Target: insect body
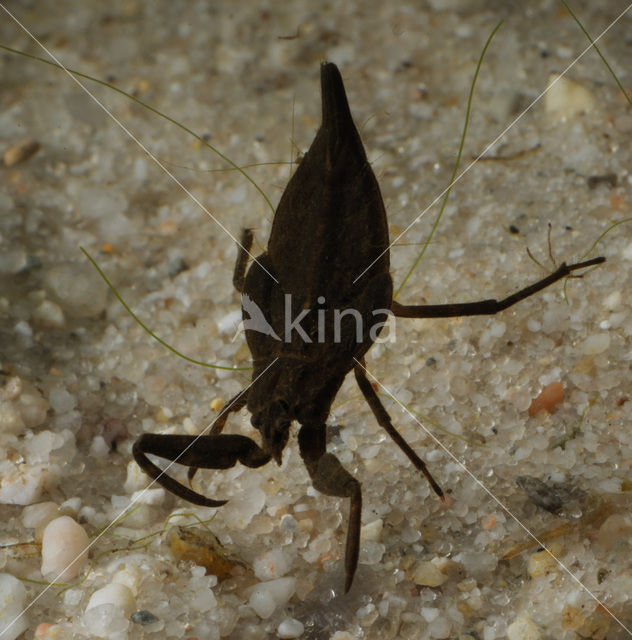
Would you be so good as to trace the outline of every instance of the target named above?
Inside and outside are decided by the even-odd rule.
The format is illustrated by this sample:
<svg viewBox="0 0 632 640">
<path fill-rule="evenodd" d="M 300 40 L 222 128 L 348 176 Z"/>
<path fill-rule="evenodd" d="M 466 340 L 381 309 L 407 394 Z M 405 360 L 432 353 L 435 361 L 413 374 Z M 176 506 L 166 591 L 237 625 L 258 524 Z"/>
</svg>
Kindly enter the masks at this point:
<svg viewBox="0 0 632 640">
<path fill-rule="evenodd" d="M 326 448 L 326 421 L 333 401 L 346 376 L 351 370 L 377 421 L 428 480 L 438 497 L 444 494 L 419 457 L 396 430 L 365 374 L 363 357 L 377 337 L 386 315 L 420 318 L 495 314 L 577 270 L 603 262 L 603 257 L 571 265 L 562 264 L 554 273 L 504 299 L 441 305 L 409 306 L 393 302 L 389 260 L 389 241 L 386 216 L 380 191 L 352 118 L 339 70 L 332 62 L 321 65 L 322 124 L 312 144 L 286 188 L 276 211 L 266 252 L 259 256 L 245 273 L 253 238 L 251 230 L 244 231 L 232 281 L 242 294 L 247 341 L 253 357 L 252 384 L 235 396 L 213 424 L 210 435 L 192 436 L 143 434 L 134 444 L 134 457 L 142 469 L 171 492 L 195 504 L 218 507 L 226 502 L 205 497 L 162 472 L 145 454 L 152 454 L 189 466 L 189 481 L 198 468 L 226 469 L 240 463 L 256 469 L 273 459 L 280 464 L 292 421 L 300 423 L 299 449 L 315 488 L 326 495 L 344 497 L 351 501 L 345 558 L 345 592 L 350 589 L 358 562 L 362 497 L 360 484 Z M 229 414 L 245 406 L 252 415 L 251 424 L 259 431 L 261 445 L 246 436 L 221 434 Z"/>
</svg>

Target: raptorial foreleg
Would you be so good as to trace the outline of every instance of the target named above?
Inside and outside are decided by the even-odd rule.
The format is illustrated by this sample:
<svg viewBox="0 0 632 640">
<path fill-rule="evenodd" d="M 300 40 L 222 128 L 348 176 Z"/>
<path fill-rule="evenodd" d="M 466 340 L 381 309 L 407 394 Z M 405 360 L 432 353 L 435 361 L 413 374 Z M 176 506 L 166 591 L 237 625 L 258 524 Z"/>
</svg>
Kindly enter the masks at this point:
<svg viewBox="0 0 632 640">
<path fill-rule="evenodd" d="M 260 467 L 270 461 L 270 455 L 265 453 L 256 442 L 244 436 L 238 435 L 210 435 L 198 436 L 155 434 L 143 434 L 134 442 L 133 455 L 141 469 L 170 492 L 188 501 L 202 506 L 219 507 L 226 503 L 226 500 L 215 500 L 204 496 L 187 487 L 168 475 L 150 460 L 146 454 L 153 454 L 171 461 L 197 468 L 220 469 L 230 468 L 238 462 L 252 468 Z"/>
</svg>

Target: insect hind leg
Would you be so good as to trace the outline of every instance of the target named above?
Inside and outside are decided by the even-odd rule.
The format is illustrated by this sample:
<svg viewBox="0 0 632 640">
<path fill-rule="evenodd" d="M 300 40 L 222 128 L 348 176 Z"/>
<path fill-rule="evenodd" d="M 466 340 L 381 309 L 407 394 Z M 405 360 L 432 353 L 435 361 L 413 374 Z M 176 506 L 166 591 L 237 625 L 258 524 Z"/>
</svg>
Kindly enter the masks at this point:
<svg viewBox="0 0 632 640">
<path fill-rule="evenodd" d="M 394 427 L 388 414 L 366 376 L 364 365 L 364 361 L 354 368 L 356 380 L 379 425 L 383 427 L 395 442 L 411 461 L 416 468 L 423 473 L 435 493 L 444 501 L 444 493 L 429 471 L 426 465 Z"/>
</svg>

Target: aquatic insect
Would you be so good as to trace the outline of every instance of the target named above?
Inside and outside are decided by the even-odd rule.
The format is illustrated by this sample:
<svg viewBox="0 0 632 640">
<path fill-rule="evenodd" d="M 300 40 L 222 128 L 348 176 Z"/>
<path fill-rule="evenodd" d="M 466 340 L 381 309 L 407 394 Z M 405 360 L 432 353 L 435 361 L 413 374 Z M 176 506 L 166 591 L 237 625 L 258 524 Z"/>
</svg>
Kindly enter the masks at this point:
<svg viewBox="0 0 632 640">
<path fill-rule="evenodd" d="M 350 498 L 350 510 L 345 557 L 345 592 L 350 589 L 358 563 L 362 502 L 361 485 L 326 448 L 326 421 L 333 401 L 346 376 L 351 370 L 377 421 L 425 477 L 439 498 L 444 494 L 423 461 L 397 431 L 366 375 L 363 358 L 382 328 L 389 313 L 406 318 L 438 318 L 495 314 L 580 269 L 604 262 L 603 257 L 569 265 L 563 264 L 548 276 L 506 298 L 442 305 L 404 305 L 392 300 L 387 221 L 380 190 L 350 112 L 340 72 L 333 63 L 321 65 L 322 124 L 312 144 L 288 184 L 275 213 L 267 250 L 246 269 L 253 238 L 252 230 L 244 230 L 233 276 L 234 287 L 241 292 L 246 337 L 253 359 L 252 383 L 229 401 L 212 426 L 210 435 L 194 436 L 142 434 L 134 444 L 133 455 L 141 468 L 170 492 L 197 505 L 219 507 L 227 501 L 207 498 L 167 475 L 146 456 L 151 454 L 189 466 L 189 482 L 198 468 L 225 469 L 239 463 L 255 469 L 274 459 L 280 465 L 292 421 L 299 422 L 298 447 L 315 488 L 325 495 Z M 251 425 L 259 431 L 261 445 L 246 436 L 221 434 L 229 414 L 245 407 L 252 414 Z"/>
</svg>

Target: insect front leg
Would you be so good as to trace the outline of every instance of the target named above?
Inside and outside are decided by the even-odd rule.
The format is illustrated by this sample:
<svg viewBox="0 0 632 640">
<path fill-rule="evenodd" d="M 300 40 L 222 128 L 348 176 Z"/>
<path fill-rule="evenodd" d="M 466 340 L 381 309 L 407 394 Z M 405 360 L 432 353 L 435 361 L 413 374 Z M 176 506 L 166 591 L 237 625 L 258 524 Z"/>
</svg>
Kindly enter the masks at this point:
<svg viewBox="0 0 632 640">
<path fill-rule="evenodd" d="M 571 276 L 574 271 L 603 263 L 606 258 L 598 257 L 590 260 L 569 265 L 563 264 L 555 271 L 548 276 L 532 284 L 501 300 L 489 299 L 476 302 L 433 305 L 403 305 L 393 300 L 391 308 L 394 315 L 398 317 L 419 318 L 438 318 L 483 315 L 493 315 L 536 293 L 557 281 L 565 277 Z"/>
<path fill-rule="evenodd" d="M 298 436 L 300 452 L 310 476 L 315 489 L 326 495 L 346 498 L 350 498 L 350 511 L 345 553 L 345 594 L 350 589 L 358 563 L 360 539 L 362 496 L 360 483 L 345 469 L 334 455 L 326 452 L 326 425 L 315 426 L 302 426 Z"/>
<path fill-rule="evenodd" d="M 239 411 L 247 404 L 248 394 L 246 388 L 234 396 L 221 411 L 211 426 L 210 435 L 218 435 L 222 432 L 228 417 L 231 413 Z M 188 471 L 187 478 L 190 486 L 198 469 L 198 468 L 194 466 L 191 466 Z"/>
<path fill-rule="evenodd" d="M 143 434 L 134 442 L 133 455 L 141 469 L 170 492 L 188 501 L 202 506 L 217 507 L 224 505 L 227 501 L 208 498 L 185 486 L 165 473 L 145 455 L 152 454 L 171 461 L 197 468 L 220 469 L 227 469 L 239 462 L 251 468 L 257 468 L 267 463 L 272 456 L 266 454 L 252 439 L 239 435 L 213 435 L 197 436 L 154 434 Z"/>
<path fill-rule="evenodd" d="M 364 368 L 364 361 L 353 369 L 358 385 L 371 409 L 379 425 L 383 427 L 395 442 L 411 461 L 416 468 L 423 473 L 434 491 L 444 501 L 444 493 L 427 468 L 424 462 L 414 451 L 402 436 L 397 431 L 393 425 L 389 415 L 383 406 L 367 377 Z"/>
</svg>

